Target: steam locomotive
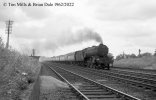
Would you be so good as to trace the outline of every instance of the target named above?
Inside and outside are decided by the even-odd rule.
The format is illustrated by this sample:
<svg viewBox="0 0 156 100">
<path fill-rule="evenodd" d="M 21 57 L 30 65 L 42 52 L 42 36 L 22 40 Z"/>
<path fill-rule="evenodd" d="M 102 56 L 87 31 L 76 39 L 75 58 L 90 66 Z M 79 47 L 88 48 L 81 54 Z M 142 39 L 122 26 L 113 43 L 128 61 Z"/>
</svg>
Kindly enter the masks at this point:
<svg viewBox="0 0 156 100">
<path fill-rule="evenodd" d="M 88 67 L 93 68 L 101 69 L 105 69 L 105 68 L 109 70 L 110 68 L 110 64 L 112 64 L 112 57 L 108 56 L 108 54 L 109 50 L 107 46 L 102 44 L 99 44 L 99 46 L 94 46 L 86 48 L 82 50 L 70 53 L 63 55 L 51 57 L 51 61 L 62 63 L 78 64 L 79 65 Z"/>
</svg>

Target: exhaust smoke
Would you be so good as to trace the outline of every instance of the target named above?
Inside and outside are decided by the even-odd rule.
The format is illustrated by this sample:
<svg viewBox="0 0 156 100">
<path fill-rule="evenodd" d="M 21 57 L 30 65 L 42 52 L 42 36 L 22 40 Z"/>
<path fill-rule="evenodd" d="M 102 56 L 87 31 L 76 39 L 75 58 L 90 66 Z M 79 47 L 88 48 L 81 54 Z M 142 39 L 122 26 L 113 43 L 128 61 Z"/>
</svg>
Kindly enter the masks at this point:
<svg viewBox="0 0 156 100">
<path fill-rule="evenodd" d="M 92 41 L 92 40 L 97 42 L 99 43 L 103 43 L 103 41 L 100 35 L 96 32 L 88 28 L 84 28 L 84 29 L 77 30 L 76 32 L 66 31 L 67 32 L 62 32 L 58 35 L 54 37 L 56 38 L 51 39 L 53 38 L 51 37 L 44 38 L 46 39 L 44 41 L 38 40 L 34 41 L 33 44 L 33 48 L 37 49 L 38 51 L 38 53 L 45 51 L 49 51 L 54 52 L 57 50 L 58 50 L 59 47 L 68 46 L 76 44 L 81 44 L 83 42 Z"/>
</svg>

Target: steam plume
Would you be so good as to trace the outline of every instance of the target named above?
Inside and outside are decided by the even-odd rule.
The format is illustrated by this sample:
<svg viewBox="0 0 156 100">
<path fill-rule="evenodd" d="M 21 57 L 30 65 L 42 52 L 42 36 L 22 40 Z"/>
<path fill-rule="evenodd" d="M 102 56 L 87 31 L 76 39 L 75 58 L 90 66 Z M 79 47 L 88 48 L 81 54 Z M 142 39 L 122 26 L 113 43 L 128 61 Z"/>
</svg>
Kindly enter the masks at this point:
<svg viewBox="0 0 156 100">
<path fill-rule="evenodd" d="M 74 33 L 72 33 L 72 32 L 67 34 L 66 36 L 62 37 L 62 41 L 63 40 L 60 44 L 64 46 L 66 45 L 70 45 L 84 42 L 88 41 L 93 40 L 99 43 L 103 43 L 101 36 L 96 32 L 95 32 L 90 29 L 87 28 L 79 30 Z"/>
<path fill-rule="evenodd" d="M 44 51 L 48 51 L 47 50 L 55 52 L 59 47 L 72 45 L 74 44 L 78 44 L 84 42 L 90 41 L 93 40 L 99 43 L 103 43 L 101 36 L 96 32 L 95 32 L 92 30 L 88 28 L 84 28 L 84 29 L 79 30 L 74 33 L 70 31 L 67 31 L 62 33 L 56 37 L 54 38 L 56 39 L 51 39 L 51 37 L 45 39 L 45 41 L 42 41 L 38 40 L 33 43 L 33 47 L 36 49 L 37 49 L 42 52 Z"/>
<path fill-rule="evenodd" d="M 78 36 L 81 40 L 82 37 L 83 41 L 93 40 L 97 41 L 95 42 L 103 43 L 103 41 L 101 37 L 98 33 L 93 31 L 90 29 L 86 28 L 86 29 L 81 30 L 78 32 Z"/>
</svg>

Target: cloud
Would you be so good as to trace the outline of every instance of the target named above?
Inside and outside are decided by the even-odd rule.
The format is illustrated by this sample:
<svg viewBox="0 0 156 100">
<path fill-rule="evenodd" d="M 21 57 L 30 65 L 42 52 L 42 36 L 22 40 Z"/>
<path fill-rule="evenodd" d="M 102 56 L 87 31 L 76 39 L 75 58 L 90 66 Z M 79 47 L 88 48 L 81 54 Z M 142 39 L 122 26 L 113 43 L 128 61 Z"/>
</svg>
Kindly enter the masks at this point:
<svg viewBox="0 0 156 100">
<path fill-rule="evenodd" d="M 95 17 L 102 20 L 144 20 L 156 17 L 156 5 L 155 7 L 156 3 L 155 0 L 151 0 L 150 2 L 146 0 L 125 0 L 127 1 L 123 0 L 117 0 L 119 1 L 110 0 L 102 0 L 98 2 L 96 0 L 92 0 L 88 3 L 92 5 L 92 6 L 96 6 L 95 11 L 96 12 Z"/>
<path fill-rule="evenodd" d="M 23 11 L 21 12 L 23 12 L 30 18 L 35 20 L 39 20 L 44 19 L 50 16 L 52 14 L 48 12 L 50 12 L 49 9 L 41 7 L 24 7 L 20 9 Z"/>
</svg>

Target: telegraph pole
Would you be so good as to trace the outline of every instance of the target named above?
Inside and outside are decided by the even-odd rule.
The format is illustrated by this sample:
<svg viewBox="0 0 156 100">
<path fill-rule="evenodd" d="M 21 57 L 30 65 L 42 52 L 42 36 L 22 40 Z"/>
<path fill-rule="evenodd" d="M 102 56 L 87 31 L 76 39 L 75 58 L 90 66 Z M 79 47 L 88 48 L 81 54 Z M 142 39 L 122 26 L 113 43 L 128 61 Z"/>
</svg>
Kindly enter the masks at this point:
<svg viewBox="0 0 156 100">
<path fill-rule="evenodd" d="M 6 22 L 6 33 L 7 35 L 8 33 L 7 38 L 6 48 L 9 48 L 9 35 L 10 35 L 12 31 L 12 27 L 13 21 L 9 20 L 7 21 Z"/>
</svg>

